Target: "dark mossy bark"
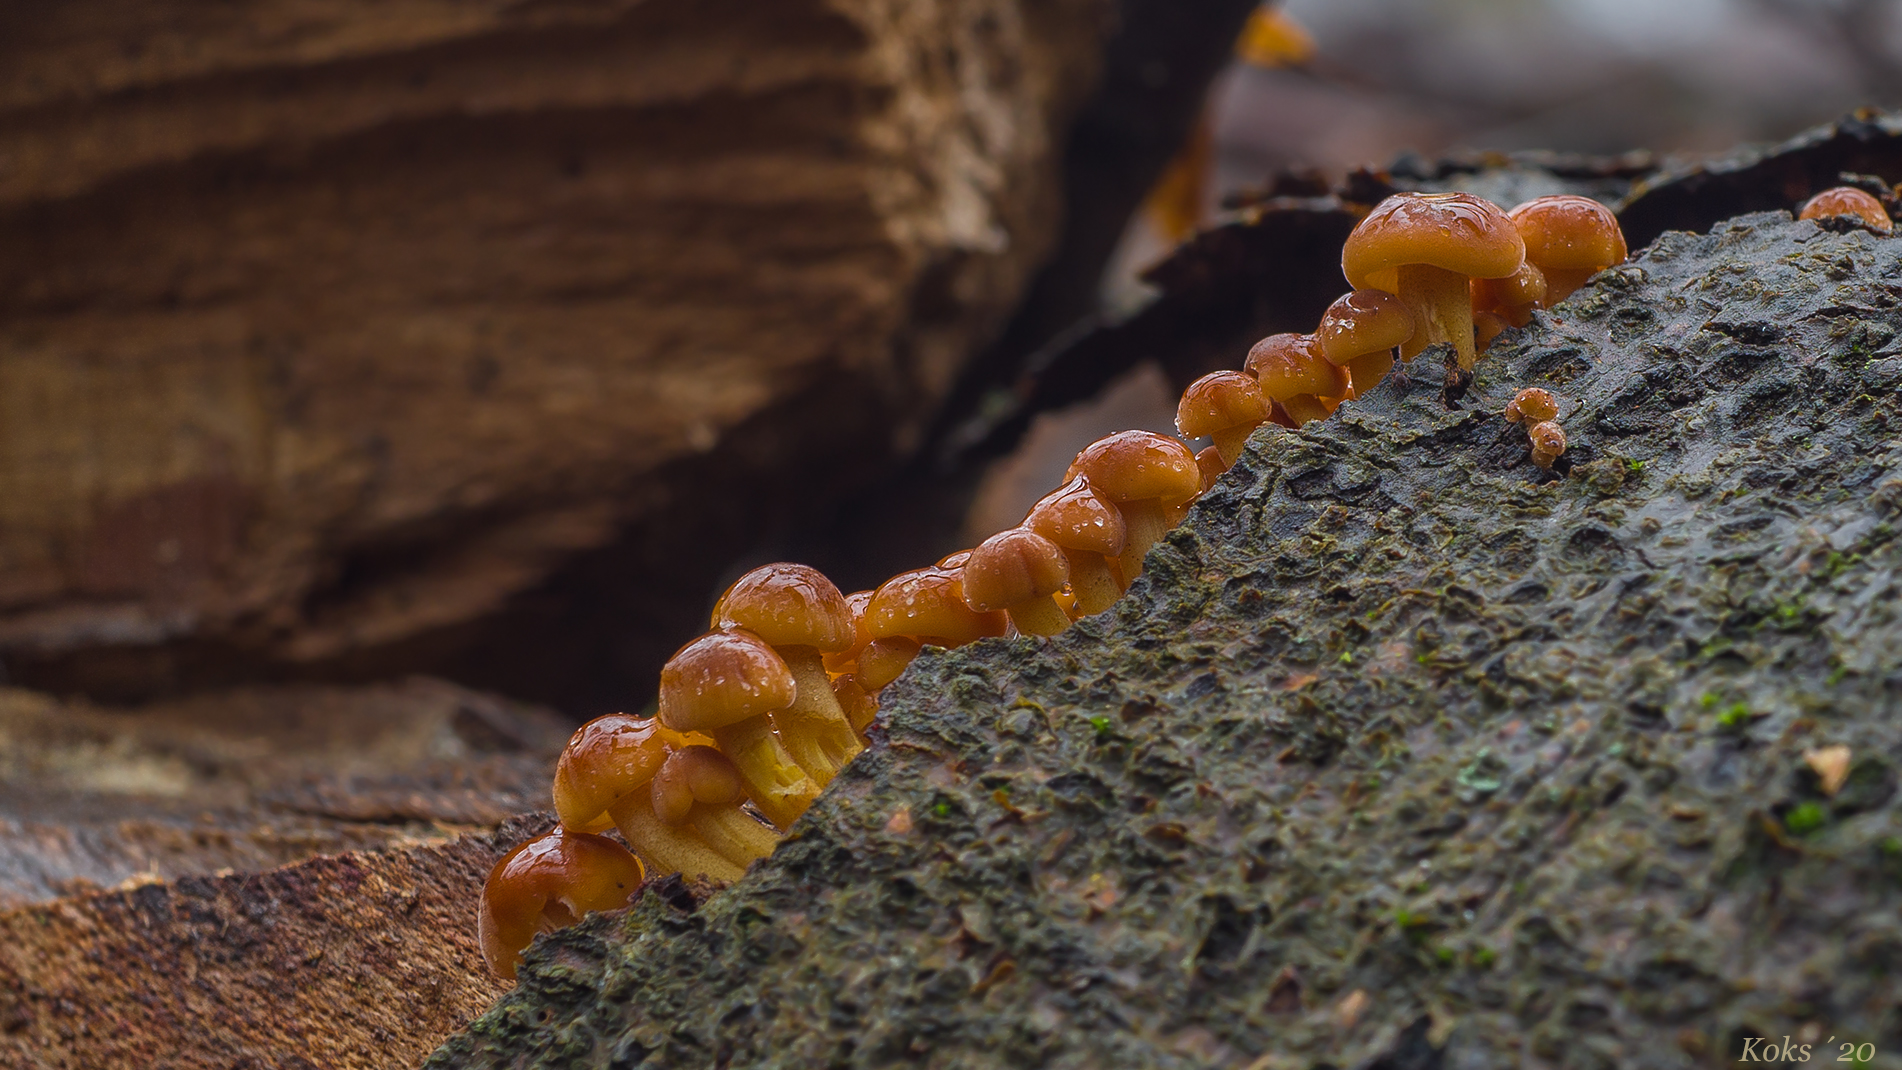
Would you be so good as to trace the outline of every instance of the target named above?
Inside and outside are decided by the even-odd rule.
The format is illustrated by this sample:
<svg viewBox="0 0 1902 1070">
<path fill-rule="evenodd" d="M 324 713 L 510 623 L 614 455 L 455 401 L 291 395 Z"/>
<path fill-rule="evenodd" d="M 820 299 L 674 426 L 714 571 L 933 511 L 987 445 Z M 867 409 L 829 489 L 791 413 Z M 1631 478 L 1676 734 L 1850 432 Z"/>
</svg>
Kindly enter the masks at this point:
<svg viewBox="0 0 1902 1070">
<path fill-rule="evenodd" d="M 1148 574 L 1114 610 L 1054 640 L 999 640 L 921 658 L 888 694 L 889 732 L 836 782 L 779 853 L 697 908 L 674 884 L 536 945 L 519 988 L 434 1056 L 432 1067 L 1447 1067 L 1728 1065 L 1748 1037 L 1789 1035 L 1827 1063 L 1843 1040 L 1902 1055 L 1902 829 L 1892 799 L 1902 748 L 1902 623 L 1895 608 L 1902 514 L 1900 242 L 1767 214 L 1737 218 L 1706 236 L 1674 233 L 1494 347 L 1463 410 L 1444 408 L 1431 368 L 1298 433 L 1264 428 L 1239 464 L 1150 557 Z M 1518 387 L 1538 384 L 1558 394 L 1572 449 L 1552 477 L 1530 464 L 1525 432 L 1497 414 Z M 1835 743 L 1851 748 L 1848 784 L 1825 796 L 1804 755 Z"/>
</svg>

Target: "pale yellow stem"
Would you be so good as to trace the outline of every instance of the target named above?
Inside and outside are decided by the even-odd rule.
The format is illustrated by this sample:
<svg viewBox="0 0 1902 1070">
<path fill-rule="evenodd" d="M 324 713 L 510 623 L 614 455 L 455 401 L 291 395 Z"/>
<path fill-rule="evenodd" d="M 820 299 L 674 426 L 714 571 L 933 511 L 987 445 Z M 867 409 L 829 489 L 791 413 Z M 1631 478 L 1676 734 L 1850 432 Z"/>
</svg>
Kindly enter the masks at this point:
<svg viewBox="0 0 1902 1070">
<path fill-rule="evenodd" d="M 1067 549 L 1064 552 L 1070 566 L 1070 584 L 1076 596 L 1076 610 L 1079 617 L 1094 615 L 1110 608 L 1122 594 L 1123 589 L 1112 573 L 1105 558 L 1101 554 Z"/>
<path fill-rule="evenodd" d="M 748 796 L 767 818 L 782 829 L 788 828 L 809 806 L 819 789 L 785 750 L 768 717 L 761 715 L 710 731 L 720 751 L 739 769 Z"/>
<path fill-rule="evenodd" d="M 1126 524 L 1127 536 L 1125 550 L 1118 558 L 1125 580 L 1132 583 L 1142 572 L 1144 555 L 1170 530 L 1167 515 L 1158 498 L 1118 504 Z"/>
<path fill-rule="evenodd" d="M 1218 430 L 1211 435 L 1212 442 L 1222 460 L 1225 469 L 1233 466 L 1239 458 L 1249 437 L 1258 425 L 1239 425 Z"/>
<path fill-rule="evenodd" d="M 793 704 L 772 714 L 785 748 L 804 772 L 821 788 L 830 783 L 841 767 L 864 749 L 832 690 L 819 653 L 815 648 L 794 646 L 776 649 L 794 676 L 796 695 Z"/>
<path fill-rule="evenodd" d="M 737 805 L 717 805 L 698 803 L 691 812 L 687 822 L 704 841 L 726 858 L 743 868 L 754 860 L 771 854 L 780 840 L 779 835 L 749 815 Z"/>
<path fill-rule="evenodd" d="M 636 790 L 617 802 L 610 810 L 616 825 L 631 847 L 649 863 L 651 877 L 678 872 L 690 878 L 701 877 L 729 883 L 738 879 L 746 867 L 714 848 L 690 825 L 668 825 L 655 814 L 648 790 Z"/>
<path fill-rule="evenodd" d="M 1398 296 L 1414 315 L 1418 327 L 1413 337 L 1401 346 L 1401 359 L 1410 361 L 1431 344 L 1446 342 L 1454 348 L 1460 368 L 1471 372 L 1477 358 L 1473 329 L 1470 286 L 1467 276 L 1429 265 L 1414 264 L 1398 267 Z"/>
<path fill-rule="evenodd" d="M 1052 636 L 1060 633 L 1070 627 L 1071 621 L 1052 596 L 1043 596 L 1007 607 L 1007 613 L 1020 633 L 1028 635 Z"/>
</svg>

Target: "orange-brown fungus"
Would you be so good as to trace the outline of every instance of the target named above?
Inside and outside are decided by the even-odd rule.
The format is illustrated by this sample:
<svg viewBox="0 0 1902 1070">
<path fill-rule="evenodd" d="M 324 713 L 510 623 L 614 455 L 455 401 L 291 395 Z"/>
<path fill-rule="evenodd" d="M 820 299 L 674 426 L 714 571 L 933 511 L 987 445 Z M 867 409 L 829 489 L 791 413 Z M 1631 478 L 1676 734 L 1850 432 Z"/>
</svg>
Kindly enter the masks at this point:
<svg viewBox="0 0 1902 1070">
<path fill-rule="evenodd" d="M 1459 367 L 1469 373 L 1476 362 L 1469 279 L 1509 277 L 1525 260 L 1524 242 L 1504 212 L 1485 200 L 1463 193 L 1398 193 L 1381 202 L 1353 230 L 1343 248 L 1342 267 L 1348 282 L 1356 289 L 1378 289 L 1397 295 L 1414 315 L 1418 330 L 1401 348 L 1402 360 L 1410 360 L 1429 345 L 1443 341 L 1453 347 Z"/>
<path fill-rule="evenodd" d="M 1021 633 L 1032 635 L 1053 636 L 1068 628 L 1070 619 L 1053 597 L 1069 580 L 1069 564 L 1058 545 L 1024 527 L 993 534 L 972 550 L 961 571 L 964 602 L 975 612 L 1005 611 Z"/>
<path fill-rule="evenodd" d="M 1540 307 L 1550 307 L 1564 300 L 1600 270 L 1623 263 L 1627 255 L 1626 243 L 1615 215 L 1607 207 L 1589 198 L 1572 195 L 1557 195 L 1537 198 L 1516 207 L 1508 214 L 1524 243 L 1526 260 L 1536 265 L 1544 273 L 1547 291 Z"/>
<path fill-rule="evenodd" d="M 1414 337 L 1417 325 L 1413 315 L 1398 297 L 1383 290 L 1354 290 L 1339 298 L 1328 308 L 1315 332 L 1315 345 L 1321 356 L 1330 363 L 1348 369 L 1353 393 L 1363 393 L 1378 383 L 1393 368 L 1393 349 Z"/>
<path fill-rule="evenodd" d="M 1854 217 L 1879 234 L 1886 235 L 1892 233 L 1893 223 L 1881 202 L 1874 196 L 1860 189 L 1845 186 L 1829 189 L 1817 194 L 1804 204 L 1798 214 L 1798 219 L 1811 220 L 1832 217 Z"/>
<path fill-rule="evenodd" d="M 822 653 L 822 658 L 826 671 L 834 676 L 848 674 L 856 671 L 856 662 L 860 653 L 871 640 L 865 629 L 863 618 L 865 609 L 873 593 L 870 589 L 846 594 L 846 603 L 852 615 L 854 630 L 853 645 L 842 651 Z"/>
<path fill-rule="evenodd" d="M 796 682 L 794 700 L 772 718 L 786 748 L 807 775 L 823 787 L 863 747 L 832 693 L 821 652 L 843 652 L 854 646 L 856 628 L 851 608 L 838 588 L 819 571 L 800 564 L 778 563 L 755 568 L 736 581 L 721 597 L 719 627 L 748 630 L 772 647 L 781 657 Z"/>
<path fill-rule="evenodd" d="M 1222 459 L 1216 447 L 1211 445 L 1196 453 L 1196 461 L 1202 477 L 1202 493 L 1207 494 L 1230 466 Z"/>
<path fill-rule="evenodd" d="M 1479 311 L 1474 313 L 1474 327 L 1476 351 L 1480 353 L 1486 352 L 1494 340 L 1513 326 L 1506 319 L 1496 313 L 1488 311 Z"/>
<path fill-rule="evenodd" d="M 851 676 L 841 676 L 832 681 L 833 694 L 863 740 L 867 730 L 873 722 L 879 709 L 877 698 L 870 694 Z"/>
<path fill-rule="evenodd" d="M 1529 323 L 1534 309 L 1543 306 L 1549 293 L 1545 275 L 1537 265 L 1528 261 L 1511 275 L 1502 279 L 1473 279 L 1470 284 L 1471 302 L 1476 318 L 1480 313 L 1494 313 L 1513 327 L 1523 327 Z"/>
<path fill-rule="evenodd" d="M 875 695 L 899 676 L 920 651 L 921 645 L 917 639 L 903 636 L 889 636 L 872 641 L 861 654 L 858 670 L 852 678 L 867 694 Z"/>
<path fill-rule="evenodd" d="M 733 763 L 713 747 L 693 745 L 673 748 L 645 792 L 634 792 L 613 807 L 617 827 L 634 847 L 664 870 L 729 882 L 739 879 L 750 862 L 771 853 L 779 838 L 740 807 L 744 792 L 743 778 Z"/>
<path fill-rule="evenodd" d="M 874 593 L 864 615 L 866 631 L 874 639 L 901 636 L 948 648 L 960 647 L 980 638 L 1005 635 L 1009 621 L 1003 613 L 981 613 L 971 610 L 964 601 L 960 576 L 955 567 L 934 567 L 902 573 L 886 581 Z M 964 559 L 957 557 L 959 568 Z"/>
<path fill-rule="evenodd" d="M 644 876 L 641 862 L 620 845 L 601 836 L 558 829 L 515 847 L 493 868 L 482 891 L 478 909 L 478 936 L 490 972 L 501 978 L 514 980 L 522 952 L 536 935 L 575 923 L 589 912 L 622 908 L 639 888 Z"/>
<path fill-rule="evenodd" d="M 747 632 L 734 630 L 707 634 L 684 646 L 662 668 L 659 696 L 659 720 L 674 731 L 707 733 L 739 769 L 752 802 L 774 823 L 784 829 L 805 811 L 819 789 L 781 744 L 769 714 L 790 706 L 796 695 L 796 682 L 783 660 L 769 645 Z"/>
<path fill-rule="evenodd" d="M 1252 347 L 1244 363 L 1244 371 L 1258 377 L 1263 393 L 1282 406 L 1297 423 L 1326 419 L 1351 389 L 1349 372 L 1322 357 L 1314 335 L 1282 333 L 1263 338 Z"/>
<path fill-rule="evenodd" d="M 1530 430 L 1529 434 L 1532 446 L 1532 459 L 1540 468 L 1549 470 L 1557 459 L 1565 452 L 1567 445 L 1565 434 L 1559 424 L 1548 420 L 1534 425 Z"/>
<path fill-rule="evenodd" d="M 1199 496 L 1202 476 L 1191 451 L 1178 440 L 1147 431 L 1124 431 L 1102 438 L 1079 453 L 1064 476 L 1066 481 L 1082 474 L 1099 496 L 1117 506 L 1127 528 L 1126 545 L 1118 561 L 1125 582 L 1132 582 L 1141 573 L 1143 556 L 1170 529 L 1172 513 Z"/>
<path fill-rule="evenodd" d="M 1120 510 L 1096 493 L 1085 477 L 1079 475 L 1039 501 L 1027 514 L 1023 525 L 1056 544 L 1068 558 L 1071 588 L 1076 597 L 1075 612 L 1079 617 L 1097 614 L 1109 609 L 1125 588 L 1110 562 L 1126 550 L 1127 528 Z"/>
<path fill-rule="evenodd" d="M 1211 373 L 1196 380 L 1184 392 L 1180 399 L 1176 420 L 1178 431 L 1187 439 L 1210 437 L 1227 467 L 1233 465 L 1251 432 L 1270 418 L 1270 403 L 1256 377 L 1245 372 L 1225 370 Z"/>
<path fill-rule="evenodd" d="M 1527 387 L 1518 392 L 1505 408 L 1503 414 L 1507 421 L 1514 424 L 1525 423 L 1528 427 L 1556 419 L 1558 412 L 1557 402 L 1549 392 L 1541 388 Z"/>
</svg>

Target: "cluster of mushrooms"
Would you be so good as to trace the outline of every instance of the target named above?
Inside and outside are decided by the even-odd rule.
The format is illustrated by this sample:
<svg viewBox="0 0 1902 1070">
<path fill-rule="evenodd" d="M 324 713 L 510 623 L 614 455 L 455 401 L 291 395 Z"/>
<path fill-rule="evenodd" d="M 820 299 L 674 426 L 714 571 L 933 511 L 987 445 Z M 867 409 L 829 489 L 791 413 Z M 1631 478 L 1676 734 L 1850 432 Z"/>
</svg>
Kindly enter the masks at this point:
<svg viewBox="0 0 1902 1070">
<path fill-rule="evenodd" d="M 1197 455 L 1175 437 L 1127 430 L 1094 442 L 1075 457 L 1062 485 L 1032 507 L 1020 525 L 935 563 L 848 596 L 814 568 L 781 562 L 747 572 L 718 599 L 707 632 L 681 648 L 662 668 L 656 717 L 610 714 L 580 727 L 559 759 L 552 792 L 560 827 L 513 849 L 491 872 L 479 908 L 480 944 L 494 974 L 513 979 L 520 954 L 538 934 L 629 903 L 647 869 L 725 884 L 763 857 L 864 744 L 881 692 L 926 645 L 949 648 L 1013 633 L 1049 636 L 1109 607 L 1142 572 L 1144 555 L 1239 456 L 1247 436 L 1265 422 L 1291 427 L 1324 418 L 1393 371 L 1435 343 L 1448 344 L 1448 398 L 1463 392 L 1478 356 L 1499 333 L 1564 299 L 1596 272 L 1625 261 L 1627 247 L 1614 215 L 1596 201 L 1574 196 L 1540 197 L 1508 212 L 1468 194 L 1399 193 L 1377 205 L 1348 237 L 1341 265 L 1354 290 L 1333 303 L 1313 334 L 1276 334 L 1254 345 L 1241 371 L 1217 371 L 1192 383 L 1179 402 L 1177 425 L 1183 437 L 1214 442 Z M 1532 461 L 1548 470 L 1567 447 L 1554 397 L 1529 387 L 1507 404 L 1505 418 L 1526 428 Z M 1847 187 L 1819 194 L 1801 216 L 1853 215 L 1885 235 L 1891 225 L 1878 200 Z M 617 829 L 628 847 L 601 834 Z"/>
</svg>

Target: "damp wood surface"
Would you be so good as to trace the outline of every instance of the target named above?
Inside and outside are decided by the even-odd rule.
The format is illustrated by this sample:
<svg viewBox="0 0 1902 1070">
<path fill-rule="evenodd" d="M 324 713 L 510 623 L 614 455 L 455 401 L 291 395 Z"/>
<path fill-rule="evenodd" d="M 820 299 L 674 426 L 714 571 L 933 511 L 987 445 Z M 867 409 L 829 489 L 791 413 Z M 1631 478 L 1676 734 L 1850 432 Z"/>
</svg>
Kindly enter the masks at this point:
<svg viewBox="0 0 1902 1070">
<path fill-rule="evenodd" d="M 1902 1057 L 1896 966 L 1902 959 L 1902 827 L 1894 810 L 1902 656 L 1895 581 L 1902 559 L 1901 243 L 1766 212 L 1727 220 L 1706 234 L 1672 233 L 1492 347 L 1464 409 L 1443 406 L 1432 349 L 1410 388 L 1391 383 L 1304 431 L 1259 430 L 1239 463 L 1149 558 L 1148 572 L 1117 607 L 1053 640 L 995 640 L 921 657 L 887 693 L 884 735 L 840 776 L 781 848 L 737 885 L 698 904 L 669 885 L 534 945 L 517 988 L 431 1057 L 430 1067 L 746 1067 L 1694 1067 L 1728 1065 L 1752 1035 L 1873 1043 L 1881 1066 Z M 1534 384 L 1555 393 L 1572 447 L 1553 478 L 1530 464 L 1524 432 L 1497 414 L 1516 389 Z M 1851 756 L 1843 783 L 1827 792 L 1808 756 L 1839 745 Z"/>
</svg>

